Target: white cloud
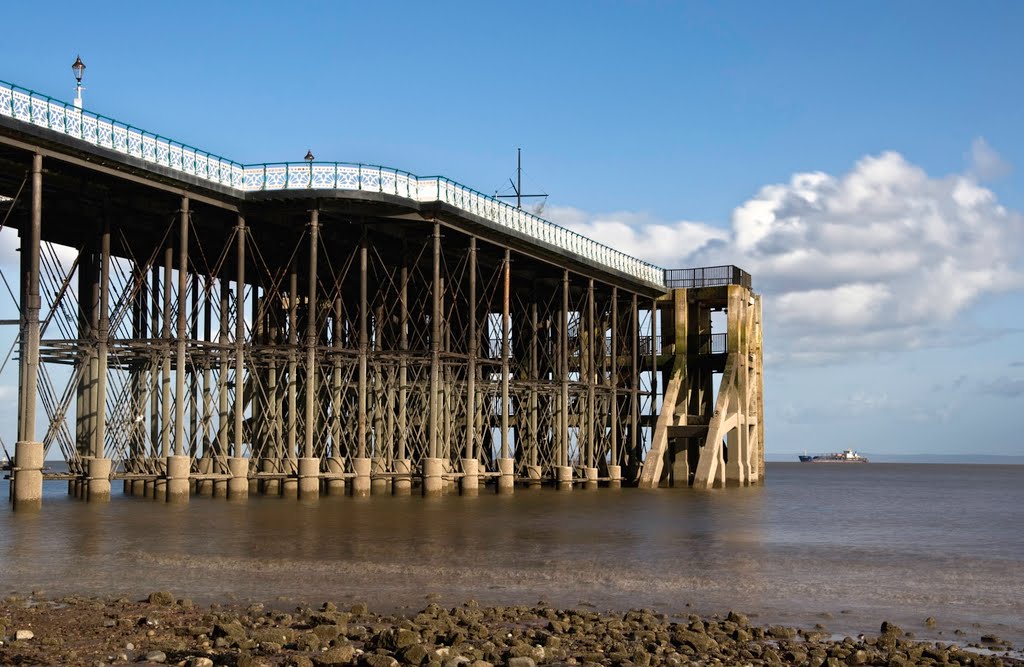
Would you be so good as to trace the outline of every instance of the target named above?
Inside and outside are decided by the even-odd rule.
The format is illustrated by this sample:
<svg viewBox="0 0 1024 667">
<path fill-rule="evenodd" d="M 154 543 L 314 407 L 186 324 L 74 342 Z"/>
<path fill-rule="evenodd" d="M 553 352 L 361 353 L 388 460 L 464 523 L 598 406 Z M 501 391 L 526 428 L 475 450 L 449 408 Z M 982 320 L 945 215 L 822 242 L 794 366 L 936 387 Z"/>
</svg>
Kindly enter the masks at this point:
<svg viewBox="0 0 1024 667">
<path fill-rule="evenodd" d="M 969 155 L 970 173 L 981 181 L 987 181 L 997 179 L 1008 174 L 1012 169 L 1011 165 L 1002 158 L 987 142 L 983 137 L 978 137 L 972 143 Z"/>
<path fill-rule="evenodd" d="M 817 362 L 851 351 L 918 347 L 942 337 L 953 319 L 985 295 L 1024 287 L 1024 216 L 1001 205 L 993 192 L 979 184 L 980 171 L 990 175 L 1001 159 L 982 139 L 972 146 L 972 163 L 969 172 L 935 178 L 894 151 L 862 158 L 840 177 L 818 172 L 793 174 L 788 183 L 768 185 L 734 210 L 729 231 L 698 222 L 660 223 L 632 213 L 590 217 L 573 208 L 551 211 L 555 220 L 620 249 L 667 267 L 737 264 L 752 273 L 757 291 L 765 295 L 766 332 L 783 355 Z"/>
</svg>

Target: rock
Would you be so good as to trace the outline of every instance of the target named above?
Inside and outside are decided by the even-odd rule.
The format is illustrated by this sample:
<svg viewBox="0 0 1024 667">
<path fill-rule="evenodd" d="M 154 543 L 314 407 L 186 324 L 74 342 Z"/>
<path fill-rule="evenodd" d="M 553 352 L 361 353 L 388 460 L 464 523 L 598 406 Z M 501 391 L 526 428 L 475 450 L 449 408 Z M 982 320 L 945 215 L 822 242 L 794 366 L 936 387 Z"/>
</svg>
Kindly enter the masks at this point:
<svg viewBox="0 0 1024 667">
<path fill-rule="evenodd" d="M 936 626 L 937 622 L 935 618 L 930 616 L 926 618 L 924 622 L 927 627 L 931 628 Z"/>
<path fill-rule="evenodd" d="M 728 615 L 726 620 L 734 623 L 742 627 L 749 625 L 749 620 L 747 616 L 738 612 L 730 611 Z"/>
<path fill-rule="evenodd" d="M 270 667 L 270 662 L 262 657 L 254 656 L 248 653 L 243 653 L 237 658 L 236 667 Z"/>
<path fill-rule="evenodd" d="M 297 656 L 291 658 L 290 664 L 294 667 L 314 667 L 314 663 L 309 657 L 303 656 Z"/>
<path fill-rule="evenodd" d="M 506 663 L 507 667 L 536 667 L 535 661 L 529 657 L 512 657 Z"/>
<path fill-rule="evenodd" d="M 19 641 L 24 641 L 31 640 L 35 637 L 33 631 L 29 630 L 17 630 L 15 635 L 15 639 Z"/>
<path fill-rule="evenodd" d="M 192 657 L 188 663 L 188 667 L 214 667 L 214 662 L 210 658 L 204 657 Z"/>
<path fill-rule="evenodd" d="M 147 600 L 150 604 L 166 606 L 174 605 L 176 599 L 172 593 L 168 591 L 158 591 L 150 593 Z"/>
<path fill-rule="evenodd" d="M 299 635 L 295 638 L 295 643 L 298 650 L 310 652 L 316 652 L 320 647 L 321 643 L 321 639 L 317 634 L 310 632 L 306 632 Z"/>
<path fill-rule="evenodd" d="M 368 604 L 361 602 L 352 605 L 350 609 L 350 613 L 354 616 L 364 616 L 368 614 Z"/>
<path fill-rule="evenodd" d="M 864 665 L 868 663 L 868 655 L 866 651 L 862 650 L 856 650 L 848 655 L 846 659 L 846 664 L 851 665 Z"/>
<path fill-rule="evenodd" d="M 215 625 L 213 631 L 213 637 L 223 637 L 231 641 L 240 641 L 247 638 L 247 633 L 244 627 L 237 621 L 233 621 L 228 623 Z"/>
<path fill-rule="evenodd" d="M 162 651 L 151 651 L 147 653 L 146 652 L 145 657 L 146 661 L 151 662 L 158 663 L 162 663 L 166 662 L 167 658 L 166 654 Z"/>
<path fill-rule="evenodd" d="M 314 664 L 318 666 L 344 665 L 349 663 L 353 660 L 355 653 L 354 647 L 349 644 L 334 647 L 318 655 L 313 657 Z"/>
<path fill-rule="evenodd" d="M 288 628 L 270 628 L 268 629 L 255 630 L 251 633 L 250 638 L 260 644 L 284 644 L 292 642 L 294 632 Z"/>
<path fill-rule="evenodd" d="M 424 662 L 428 655 L 428 650 L 419 644 L 413 644 L 402 649 L 399 653 L 399 657 L 405 664 L 417 666 Z"/>
<path fill-rule="evenodd" d="M 398 661 L 394 658 L 390 656 L 373 653 L 361 655 L 360 664 L 366 667 L 398 667 Z"/>
<path fill-rule="evenodd" d="M 767 635 L 776 639 L 792 639 L 796 637 L 796 633 L 794 629 L 783 626 L 770 626 L 766 631 Z"/>
<path fill-rule="evenodd" d="M 886 635 L 903 636 L 903 630 L 898 626 L 888 621 L 883 621 L 881 625 L 880 630 L 881 634 Z"/>
<path fill-rule="evenodd" d="M 677 629 L 672 635 L 672 641 L 677 645 L 685 645 L 690 647 L 700 653 L 705 653 L 719 648 L 718 642 L 714 639 L 706 634 L 684 629 Z"/>
</svg>

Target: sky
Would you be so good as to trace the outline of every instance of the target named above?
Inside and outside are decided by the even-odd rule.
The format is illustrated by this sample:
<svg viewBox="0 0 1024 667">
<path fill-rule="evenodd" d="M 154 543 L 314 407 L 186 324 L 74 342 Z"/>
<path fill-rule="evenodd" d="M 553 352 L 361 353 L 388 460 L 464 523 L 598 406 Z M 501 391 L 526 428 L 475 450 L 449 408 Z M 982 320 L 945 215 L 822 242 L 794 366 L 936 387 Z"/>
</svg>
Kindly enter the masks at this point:
<svg viewBox="0 0 1024 667">
<path fill-rule="evenodd" d="M 505 191 L 521 146 L 525 190 L 547 192 L 543 216 L 667 268 L 734 263 L 749 271 L 764 300 L 766 453 L 770 459 L 849 447 L 871 454 L 1024 454 L 1018 419 L 1024 400 L 1024 138 L 1021 128 L 1024 4 L 1011 2 L 705 3 L 662 2 L 518 3 L 182 2 L 170 3 L 15 3 L 0 12 L 0 78 L 65 100 L 73 99 L 72 61 L 79 53 L 85 63 L 85 108 L 241 162 L 300 161 L 308 148 L 320 159 L 382 164 L 422 175 L 443 175 L 483 192 Z"/>
</svg>

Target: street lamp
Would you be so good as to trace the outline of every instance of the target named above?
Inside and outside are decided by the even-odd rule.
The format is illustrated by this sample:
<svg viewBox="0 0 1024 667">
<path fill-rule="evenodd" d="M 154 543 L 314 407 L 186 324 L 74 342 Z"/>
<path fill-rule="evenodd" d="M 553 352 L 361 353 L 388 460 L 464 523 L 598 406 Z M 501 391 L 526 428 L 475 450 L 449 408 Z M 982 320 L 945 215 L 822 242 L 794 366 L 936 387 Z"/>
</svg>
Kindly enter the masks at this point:
<svg viewBox="0 0 1024 667">
<path fill-rule="evenodd" d="M 74 106 L 78 109 L 82 109 L 82 100 L 81 93 L 83 89 L 81 84 L 84 72 L 86 67 L 79 56 L 76 56 L 76 60 L 71 67 L 77 82 L 76 89 L 76 97 L 74 101 Z"/>
<path fill-rule="evenodd" d="M 312 173 L 313 162 L 315 158 L 311 151 L 312 150 L 307 150 L 307 154 L 305 155 L 304 159 L 309 165 L 309 178 L 307 187 L 312 188 L 313 184 L 313 171 Z"/>
</svg>

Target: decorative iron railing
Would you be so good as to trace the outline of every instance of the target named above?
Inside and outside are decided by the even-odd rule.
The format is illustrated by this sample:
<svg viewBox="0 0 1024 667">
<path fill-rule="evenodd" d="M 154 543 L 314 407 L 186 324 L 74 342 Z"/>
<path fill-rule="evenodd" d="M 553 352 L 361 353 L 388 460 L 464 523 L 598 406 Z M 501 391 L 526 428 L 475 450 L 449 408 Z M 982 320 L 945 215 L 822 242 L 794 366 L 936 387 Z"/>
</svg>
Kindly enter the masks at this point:
<svg viewBox="0 0 1024 667">
<path fill-rule="evenodd" d="M 664 269 L 626 254 L 544 219 L 443 177 L 419 177 L 403 171 L 380 166 L 337 162 L 242 164 L 92 112 L 84 111 L 69 104 L 0 80 L 0 115 L 49 129 L 96 146 L 181 172 L 204 181 L 244 192 L 303 189 L 359 190 L 384 193 L 420 202 L 441 202 L 651 284 L 662 286 L 665 276 Z"/>
<path fill-rule="evenodd" d="M 664 283 L 667 288 L 694 288 L 723 286 L 733 284 L 742 286 L 751 289 L 751 277 L 749 273 L 733 265 L 725 265 L 699 268 L 677 269 L 665 269 Z"/>
</svg>

